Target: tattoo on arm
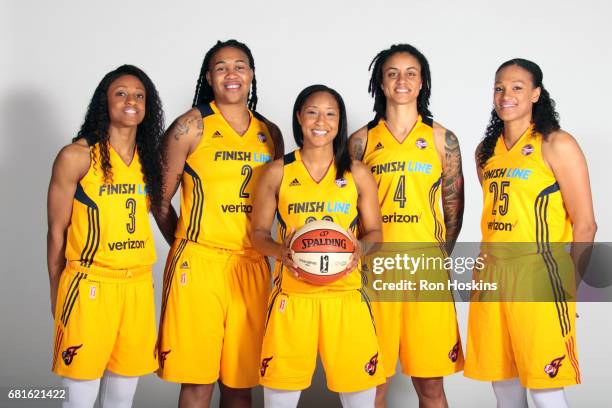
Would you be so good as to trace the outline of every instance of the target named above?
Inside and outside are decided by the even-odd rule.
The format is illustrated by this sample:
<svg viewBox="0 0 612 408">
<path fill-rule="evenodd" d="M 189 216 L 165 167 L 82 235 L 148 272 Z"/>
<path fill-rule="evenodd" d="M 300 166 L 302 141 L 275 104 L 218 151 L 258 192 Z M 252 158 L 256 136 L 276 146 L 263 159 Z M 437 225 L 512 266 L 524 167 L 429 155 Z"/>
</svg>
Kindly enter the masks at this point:
<svg viewBox="0 0 612 408">
<path fill-rule="evenodd" d="M 462 171 L 461 154 L 457 137 L 450 131 L 446 129 L 444 146 L 445 154 L 445 160 L 442 178 L 442 199 L 446 232 L 447 251 L 450 255 L 461 229 L 464 207 L 464 180 Z"/>
<path fill-rule="evenodd" d="M 196 129 L 203 130 L 203 125 L 202 121 L 194 117 L 188 117 L 183 120 L 178 120 L 173 127 L 173 135 L 176 140 L 179 140 L 181 136 L 185 135 L 190 131 L 190 127 L 193 127 L 195 121 Z"/>
<path fill-rule="evenodd" d="M 363 159 L 364 151 L 364 143 L 363 138 L 357 137 L 356 136 L 352 144 L 352 150 L 351 155 L 353 160 L 361 160 Z"/>
</svg>

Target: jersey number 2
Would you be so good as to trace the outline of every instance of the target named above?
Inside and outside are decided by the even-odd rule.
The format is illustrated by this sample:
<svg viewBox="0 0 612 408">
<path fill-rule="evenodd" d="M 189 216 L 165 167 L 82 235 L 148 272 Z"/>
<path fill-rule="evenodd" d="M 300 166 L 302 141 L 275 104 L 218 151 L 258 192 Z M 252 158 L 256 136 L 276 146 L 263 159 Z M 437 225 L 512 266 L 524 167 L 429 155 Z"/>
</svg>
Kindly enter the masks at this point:
<svg viewBox="0 0 612 408">
<path fill-rule="evenodd" d="M 250 180 L 252 176 L 252 167 L 248 165 L 244 165 L 241 170 L 241 175 L 245 176 L 245 178 L 241 186 L 239 196 L 241 198 L 249 198 L 250 194 L 245 191 Z"/>
</svg>

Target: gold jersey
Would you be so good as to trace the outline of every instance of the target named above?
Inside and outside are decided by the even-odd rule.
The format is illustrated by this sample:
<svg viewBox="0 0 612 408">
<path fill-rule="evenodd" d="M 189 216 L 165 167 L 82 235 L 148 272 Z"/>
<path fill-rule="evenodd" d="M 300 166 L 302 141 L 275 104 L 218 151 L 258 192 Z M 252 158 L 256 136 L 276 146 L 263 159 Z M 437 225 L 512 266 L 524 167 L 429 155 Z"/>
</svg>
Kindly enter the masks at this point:
<svg viewBox="0 0 612 408">
<path fill-rule="evenodd" d="M 548 243 L 572 242 L 572 228 L 571 221 L 566 211 L 558 184 L 551 169 L 545 162 L 542 153 L 542 135 L 534 131 L 532 125 L 524 133 L 511 149 L 507 149 L 503 137 L 499 137 L 496 143 L 493 155 L 489 158 L 482 170 L 483 208 L 481 224 L 482 238 L 484 242 L 514 242 L 537 243 L 539 253 Z"/>
<path fill-rule="evenodd" d="M 95 266 L 112 269 L 128 269 L 155 264 L 156 255 L 153 237 L 149 221 L 149 205 L 138 153 L 136 149 L 131 163 L 127 166 L 109 143 L 110 162 L 112 169 L 112 184 L 104 183 L 98 143 L 90 147 L 91 155 L 91 164 L 85 176 L 79 181 L 73 201 L 71 220 L 67 233 L 67 240 L 65 256 L 68 262 L 76 261 L 85 267 Z"/>
<path fill-rule="evenodd" d="M 264 164 L 272 160 L 274 156 L 274 144 L 264 118 L 255 112 L 250 112 L 250 124 L 245 134 L 241 136 L 229 125 L 214 102 L 198 106 L 202 115 L 203 129 L 201 139 L 193 152 L 187 158 L 182 176 L 181 205 L 180 216 L 175 236 L 179 239 L 185 239 L 208 246 L 230 250 L 244 250 L 252 248 L 250 237 L 250 219 L 253 206 L 253 192 Z"/>
<path fill-rule="evenodd" d="M 434 243 L 442 245 L 445 239 L 445 226 L 440 207 L 440 193 L 442 170 L 440 159 L 434 143 L 433 122 L 431 118 L 419 116 L 417 122 L 402 143 L 398 142 L 386 126 L 384 119 L 374 120 L 368 124 L 367 143 L 363 158 L 363 162 L 373 174 L 378 186 L 378 196 L 382 214 L 383 238 L 384 242 Z"/>
<path fill-rule="evenodd" d="M 319 220 L 325 220 L 334 222 L 346 230 L 350 230 L 353 234 L 357 234 L 358 216 L 357 206 L 358 196 L 357 188 L 351 173 L 347 171 L 341 179 L 336 179 L 336 169 L 332 163 L 323 178 L 318 183 L 313 179 L 301 159 L 300 149 L 284 156 L 284 172 L 278 195 L 277 219 L 278 223 L 278 235 L 283 241 L 292 228 L 297 230 L 308 222 Z M 332 290 L 341 290 L 360 289 L 362 284 L 362 278 L 358 268 L 342 279 L 327 285 L 314 285 L 296 278 L 291 271 L 287 270 L 281 262 L 276 261 L 274 284 L 286 293 L 311 293 Z"/>
</svg>

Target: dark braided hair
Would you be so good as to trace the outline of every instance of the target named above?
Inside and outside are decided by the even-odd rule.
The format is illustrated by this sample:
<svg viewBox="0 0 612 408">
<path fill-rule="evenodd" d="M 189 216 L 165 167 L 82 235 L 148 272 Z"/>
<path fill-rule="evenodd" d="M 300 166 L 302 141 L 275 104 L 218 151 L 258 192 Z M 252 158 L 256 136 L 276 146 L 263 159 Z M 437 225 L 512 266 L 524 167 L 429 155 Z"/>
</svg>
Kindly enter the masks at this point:
<svg viewBox="0 0 612 408">
<path fill-rule="evenodd" d="M 371 62 L 368 69 L 372 72 L 368 88 L 368 92 L 374 97 L 374 105 L 373 109 L 376 114 L 376 119 L 385 118 L 386 112 L 386 98 L 382 90 L 383 66 L 386 61 L 394 54 L 404 52 L 409 54 L 417 59 L 421 67 L 421 71 L 422 87 L 417 98 L 417 110 L 420 115 L 424 117 L 431 117 L 432 115 L 429 109 L 429 101 L 431 94 L 431 75 L 429 65 L 425 56 L 416 48 L 408 44 L 396 44 L 378 53 Z"/>
<path fill-rule="evenodd" d="M 132 65 L 123 65 L 106 74 L 96 88 L 87 110 L 84 121 L 77 136 L 71 141 L 75 142 L 80 139 L 85 139 L 90 147 L 97 143 L 100 156 L 100 167 L 103 173 L 103 179 L 105 183 L 112 183 L 112 168 L 110 163 L 109 146 L 109 136 L 108 132 L 110 121 L 108 106 L 107 92 L 111 84 L 120 77 L 130 75 L 138 78 L 145 88 L 145 115 L 143 120 L 137 127 L 136 144 L 147 192 L 151 205 L 155 208 L 160 205 L 162 190 L 162 178 L 161 159 L 163 154 L 160 144 L 164 131 L 164 122 L 162 104 L 154 84 L 143 71 Z M 96 155 L 92 155 L 92 160 L 96 163 Z"/>
<path fill-rule="evenodd" d="M 229 47 L 235 48 L 245 53 L 248 59 L 249 66 L 253 72 L 253 76 L 250 93 L 247 104 L 248 108 L 252 111 L 255 111 L 258 99 L 257 94 L 257 83 L 255 73 L 255 66 L 254 59 L 250 50 L 247 45 L 236 40 L 232 39 L 223 42 L 218 41 L 205 55 L 201 68 L 192 105 L 192 107 L 202 104 L 208 103 L 214 100 L 214 95 L 212 87 L 208 83 L 206 79 L 206 74 L 209 70 L 209 66 L 212 59 L 216 52 L 224 48 Z"/>
<path fill-rule="evenodd" d="M 534 125 L 534 132 L 541 133 L 545 141 L 549 134 L 560 129 L 559 116 L 555 109 L 555 103 L 546 89 L 543 84 L 543 74 L 539 66 L 535 62 L 520 58 L 514 58 L 503 63 L 496 71 L 496 75 L 503 69 L 512 65 L 518 66 L 529 72 L 534 87 L 539 87 L 541 91 L 538 101 L 533 104 L 532 109 L 532 122 Z M 504 128 L 504 123 L 498 115 L 494 107 L 491 113 L 490 120 L 485 132 L 478 155 L 478 164 L 482 169 L 489 158 L 493 155 L 497 139 L 502 135 Z"/>
<path fill-rule="evenodd" d="M 349 170 L 351 162 L 348 150 L 348 130 L 346 108 L 343 100 L 338 92 L 324 85 L 317 84 L 309 86 L 300 92 L 296 99 L 293 110 L 293 120 L 292 124 L 294 140 L 301 149 L 304 144 L 304 137 L 301 126 L 297 118 L 297 114 L 302 108 L 307 99 L 313 94 L 319 92 L 327 92 L 335 98 L 339 108 L 339 123 L 338 132 L 333 141 L 334 163 L 336 170 L 336 179 L 342 178 L 345 172 Z"/>
</svg>

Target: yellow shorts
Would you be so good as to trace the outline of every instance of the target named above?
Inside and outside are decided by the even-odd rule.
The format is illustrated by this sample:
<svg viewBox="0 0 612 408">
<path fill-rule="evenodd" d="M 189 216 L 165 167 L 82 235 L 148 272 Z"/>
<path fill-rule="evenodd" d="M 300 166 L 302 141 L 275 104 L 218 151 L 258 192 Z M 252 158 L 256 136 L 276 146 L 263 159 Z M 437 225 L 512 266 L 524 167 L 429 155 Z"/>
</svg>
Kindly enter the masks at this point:
<svg viewBox="0 0 612 408">
<path fill-rule="evenodd" d="M 209 384 L 219 379 L 226 385 L 233 388 L 249 388 L 258 384 L 259 363 L 268 295 L 270 291 L 270 269 L 265 257 L 254 253 L 239 253 L 210 248 L 184 240 L 177 240 L 170 252 L 165 271 L 158 348 L 160 367 L 158 374 L 162 379 L 178 383 Z"/>
<path fill-rule="evenodd" d="M 326 292 L 311 294 L 286 294 L 275 288 L 270 298 L 266 330 L 261 357 L 260 376 L 260 384 L 270 388 L 286 390 L 301 390 L 309 388 L 316 364 L 317 351 L 319 351 L 326 375 L 328 388 L 336 392 L 353 392 L 369 389 L 385 382 L 373 320 L 368 302 L 364 301 L 362 293 L 358 290 Z"/>
<path fill-rule="evenodd" d="M 470 305 L 468 328 L 467 354 L 464 374 L 468 377 L 485 381 L 496 381 L 518 377 L 523 387 L 536 389 L 557 388 L 581 383 L 575 334 L 576 309 L 573 300 L 573 265 L 569 255 L 564 254 L 545 264 L 532 261 L 503 261 L 494 269 L 485 269 L 480 277 L 489 280 L 493 279 L 502 285 L 501 292 L 504 299 L 552 299 L 552 301 L 472 301 Z M 547 284 L 550 295 L 543 298 L 544 289 Z M 494 298 L 476 294 L 481 299 Z"/>
<path fill-rule="evenodd" d="M 423 378 L 445 376 L 462 370 L 464 361 L 454 302 L 442 302 L 425 301 L 417 302 L 389 302 L 372 302 L 372 308 L 377 328 L 378 339 L 385 364 L 384 370 L 387 377 L 392 377 L 395 372 L 396 363 L 399 357 L 403 373 L 410 376 Z"/>
<path fill-rule="evenodd" d="M 57 375 L 82 380 L 100 379 L 106 369 L 123 376 L 141 376 L 155 371 L 158 366 L 155 356 L 155 312 L 151 266 L 127 270 L 112 270 L 93 267 L 85 268 L 70 262 L 61 274 L 55 313 L 55 338 L 52 369 Z"/>
</svg>

